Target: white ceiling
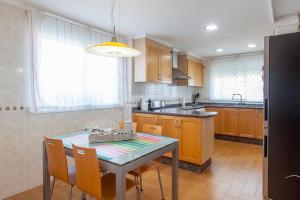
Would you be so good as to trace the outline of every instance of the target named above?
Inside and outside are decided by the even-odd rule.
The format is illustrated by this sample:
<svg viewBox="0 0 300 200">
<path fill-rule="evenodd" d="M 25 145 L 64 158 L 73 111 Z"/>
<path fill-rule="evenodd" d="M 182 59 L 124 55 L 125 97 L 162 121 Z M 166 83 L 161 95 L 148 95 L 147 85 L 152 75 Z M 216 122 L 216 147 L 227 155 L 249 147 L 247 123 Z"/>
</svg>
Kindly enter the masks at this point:
<svg viewBox="0 0 300 200">
<path fill-rule="evenodd" d="M 120 23 L 118 29 L 120 33 L 132 37 L 146 33 L 169 43 L 180 50 L 190 52 L 200 57 L 209 57 L 229 54 L 244 53 L 254 51 L 259 51 L 263 49 L 263 36 L 271 34 L 273 27 L 270 10 L 270 2 L 267 0 L 117 0 L 117 14 L 120 6 L 120 18 L 116 20 Z M 111 30 L 110 10 L 111 6 L 111 0 L 15 0 L 53 13 L 89 25 L 105 30 Z M 204 26 L 210 23 L 216 23 L 220 28 L 214 32 L 208 32 L 204 30 Z M 258 48 L 250 49 L 246 46 L 250 43 L 256 43 Z M 225 52 L 219 53 L 215 52 L 215 48 L 223 48 Z M 285 15 L 288 8 L 284 7 L 283 11 L 277 11 Z M 279 2 L 278 7 L 281 7 L 283 0 L 274 0 Z M 277 6 L 273 6 L 276 11 L 278 10 Z M 300 0 L 287 0 L 296 2 Z"/>
<path fill-rule="evenodd" d="M 299 14 L 300 12 L 300 0 L 273 0 L 273 8 L 274 16 L 275 20 L 279 20 L 285 17 L 287 17 L 291 15 Z"/>
</svg>

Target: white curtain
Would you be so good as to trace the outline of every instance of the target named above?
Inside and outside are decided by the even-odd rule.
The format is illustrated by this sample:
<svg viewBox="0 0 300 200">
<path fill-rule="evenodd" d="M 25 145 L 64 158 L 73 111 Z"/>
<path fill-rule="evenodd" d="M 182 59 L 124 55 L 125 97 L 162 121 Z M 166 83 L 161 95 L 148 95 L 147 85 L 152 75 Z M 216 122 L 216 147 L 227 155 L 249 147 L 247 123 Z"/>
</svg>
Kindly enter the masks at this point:
<svg viewBox="0 0 300 200">
<path fill-rule="evenodd" d="M 85 52 L 85 48 L 93 44 L 111 40 L 111 36 L 102 32 L 95 31 L 89 28 L 38 12 L 29 10 L 28 12 L 29 20 L 29 33 L 31 57 L 31 87 L 32 111 L 37 112 L 55 112 L 103 108 L 119 107 L 124 106 L 124 102 L 130 101 L 131 95 L 127 93 L 130 86 L 130 79 L 127 79 L 128 63 L 125 59 L 109 57 L 96 56 Z"/>
<path fill-rule="evenodd" d="M 263 102 L 263 82 L 262 78 L 263 72 L 262 68 L 263 66 L 263 54 L 256 54 L 254 55 L 244 55 L 235 57 L 216 58 L 208 62 L 208 68 L 209 74 L 208 78 L 209 92 L 209 98 L 212 100 L 231 100 L 234 93 L 242 94 L 243 100 L 251 102 Z"/>
</svg>

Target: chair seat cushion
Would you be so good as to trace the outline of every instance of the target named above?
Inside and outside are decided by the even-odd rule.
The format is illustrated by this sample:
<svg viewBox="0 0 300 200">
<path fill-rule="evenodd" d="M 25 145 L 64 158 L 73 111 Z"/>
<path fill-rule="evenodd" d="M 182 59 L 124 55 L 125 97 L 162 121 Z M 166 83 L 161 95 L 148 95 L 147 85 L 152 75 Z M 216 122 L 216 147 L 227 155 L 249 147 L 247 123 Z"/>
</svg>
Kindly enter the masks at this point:
<svg viewBox="0 0 300 200">
<path fill-rule="evenodd" d="M 143 173 L 151 170 L 154 169 L 158 168 L 160 165 L 160 163 L 155 161 L 152 161 L 148 163 L 144 165 L 143 165 L 140 167 L 136 169 L 129 172 L 129 174 L 133 175 L 134 176 L 139 176 Z"/>
<path fill-rule="evenodd" d="M 116 185 L 116 181 L 115 174 L 110 173 L 105 175 L 102 178 L 102 195 L 104 199 L 114 199 L 116 195 L 116 190 L 115 192 Z M 136 186 L 135 182 L 132 180 L 128 178 L 126 178 L 126 190 L 128 190 Z"/>
</svg>

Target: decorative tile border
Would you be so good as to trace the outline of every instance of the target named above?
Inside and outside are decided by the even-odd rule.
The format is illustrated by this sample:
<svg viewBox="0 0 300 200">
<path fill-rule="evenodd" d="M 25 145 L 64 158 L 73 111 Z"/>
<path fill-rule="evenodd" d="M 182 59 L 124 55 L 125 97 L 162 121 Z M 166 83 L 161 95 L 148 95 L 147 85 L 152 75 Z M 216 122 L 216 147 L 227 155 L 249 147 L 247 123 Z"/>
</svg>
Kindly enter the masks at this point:
<svg viewBox="0 0 300 200">
<path fill-rule="evenodd" d="M 0 106 L 0 112 L 3 111 L 7 111 L 5 112 L 12 111 L 24 111 L 25 109 L 25 107 L 23 106 Z"/>
</svg>

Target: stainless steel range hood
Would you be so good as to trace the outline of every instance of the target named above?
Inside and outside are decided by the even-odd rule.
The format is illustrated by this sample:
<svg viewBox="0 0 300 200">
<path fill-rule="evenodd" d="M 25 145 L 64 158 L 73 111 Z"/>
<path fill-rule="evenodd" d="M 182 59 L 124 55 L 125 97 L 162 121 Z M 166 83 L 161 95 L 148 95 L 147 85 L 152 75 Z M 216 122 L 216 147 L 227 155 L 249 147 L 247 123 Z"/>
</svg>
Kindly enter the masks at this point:
<svg viewBox="0 0 300 200">
<path fill-rule="evenodd" d="M 186 80 L 191 79 L 191 77 L 187 75 L 181 70 L 177 68 L 173 68 L 173 72 L 172 70 L 173 76 L 173 80 Z"/>
<path fill-rule="evenodd" d="M 173 69 L 172 67 L 173 71 L 172 72 L 173 80 L 187 80 L 192 78 L 189 76 L 184 72 L 180 69 L 178 67 L 177 57 L 177 53 L 173 51 L 172 54 L 172 63 Z"/>
</svg>

